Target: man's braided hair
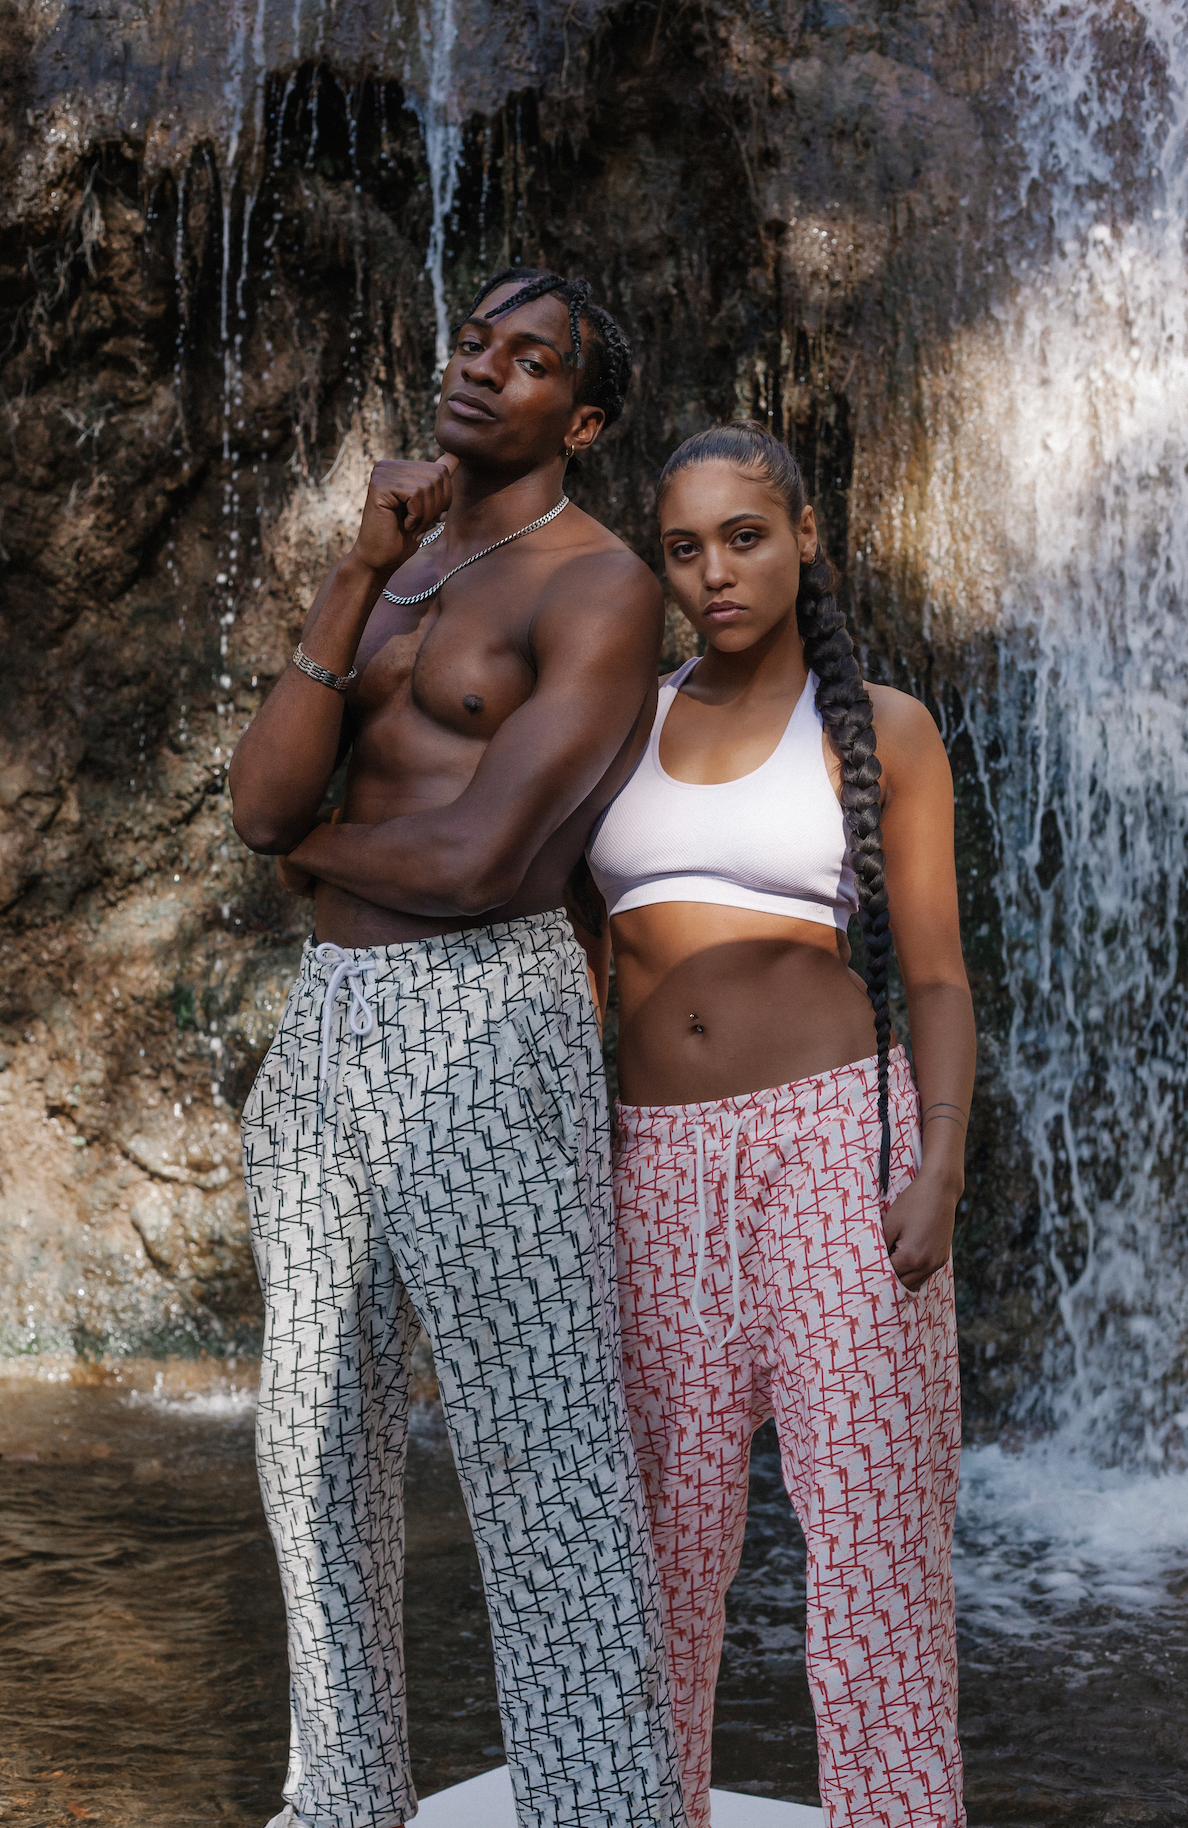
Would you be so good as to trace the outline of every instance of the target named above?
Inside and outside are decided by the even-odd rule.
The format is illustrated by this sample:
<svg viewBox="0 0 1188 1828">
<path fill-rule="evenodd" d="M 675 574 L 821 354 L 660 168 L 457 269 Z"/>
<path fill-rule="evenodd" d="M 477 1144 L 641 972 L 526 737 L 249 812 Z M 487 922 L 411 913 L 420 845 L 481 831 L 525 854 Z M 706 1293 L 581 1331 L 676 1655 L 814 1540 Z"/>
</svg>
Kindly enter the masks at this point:
<svg viewBox="0 0 1188 1828">
<path fill-rule="evenodd" d="M 568 278 L 555 273 L 515 267 L 499 272 L 485 282 L 476 295 L 466 316 L 476 316 L 483 301 L 496 289 L 512 282 L 522 282 L 514 294 L 482 315 L 493 319 L 547 295 L 556 295 L 568 306 L 573 351 L 565 357 L 566 363 L 583 374 L 575 395 L 576 402 L 601 408 L 608 426 L 620 417 L 632 373 L 632 355 L 630 343 L 608 312 L 591 300 L 591 284 L 583 278 Z M 587 365 L 581 328 L 583 321 L 589 329 L 592 361 Z"/>
<path fill-rule="evenodd" d="M 877 756 L 872 703 L 863 683 L 853 643 L 835 596 L 838 575 L 818 542 L 813 561 L 801 567 L 796 612 L 806 664 L 818 680 L 815 702 L 827 735 L 841 762 L 842 784 L 841 804 L 849 836 L 848 853 L 855 873 L 866 966 L 866 988 L 874 1016 L 878 1055 L 878 1109 L 881 1128 L 879 1183 L 884 1196 L 888 1190 L 891 1140 L 888 1091 L 890 1023 L 888 978 L 891 939 L 881 827 L 881 765 Z M 667 460 L 659 481 L 659 498 L 678 472 L 696 463 L 722 461 L 760 472 L 782 502 L 794 528 L 799 525 L 807 500 L 801 471 L 790 450 L 757 421 L 739 420 L 714 426 L 686 440 Z"/>
</svg>

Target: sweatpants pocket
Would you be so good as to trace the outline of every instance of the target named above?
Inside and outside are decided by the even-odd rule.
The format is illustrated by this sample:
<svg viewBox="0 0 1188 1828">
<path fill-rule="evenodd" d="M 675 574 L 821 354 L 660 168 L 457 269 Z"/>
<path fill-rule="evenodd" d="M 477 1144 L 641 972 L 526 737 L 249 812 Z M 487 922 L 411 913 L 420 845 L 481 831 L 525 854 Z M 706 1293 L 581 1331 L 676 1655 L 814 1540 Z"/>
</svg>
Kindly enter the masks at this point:
<svg viewBox="0 0 1188 1828">
<path fill-rule="evenodd" d="M 580 1084 L 561 1011 L 553 1005 L 535 1004 L 517 1011 L 507 1020 L 504 1044 L 500 1051 L 512 1056 L 511 1076 L 525 1120 L 551 1145 L 561 1150 L 569 1161 L 576 1163 L 579 1145 Z"/>
</svg>

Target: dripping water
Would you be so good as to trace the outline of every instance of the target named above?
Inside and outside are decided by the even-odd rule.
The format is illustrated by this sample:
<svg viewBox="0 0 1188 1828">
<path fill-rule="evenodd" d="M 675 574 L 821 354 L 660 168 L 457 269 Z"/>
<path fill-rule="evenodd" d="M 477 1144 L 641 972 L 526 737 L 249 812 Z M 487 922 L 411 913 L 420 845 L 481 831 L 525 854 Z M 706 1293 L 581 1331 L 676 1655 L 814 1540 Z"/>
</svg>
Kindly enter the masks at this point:
<svg viewBox="0 0 1188 1828">
<path fill-rule="evenodd" d="M 226 110 L 226 139 L 218 173 L 222 220 L 219 308 L 219 333 L 223 376 L 222 423 L 223 498 L 215 580 L 220 662 L 211 677 L 219 696 L 217 715 L 224 716 L 224 693 L 233 702 L 234 682 L 230 669 L 230 632 L 237 618 L 246 543 L 239 465 L 245 425 L 244 341 L 248 315 L 245 289 L 249 276 L 252 221 L 266 173 L 265 113 L 268 55 L 266 38 L 267 0 L 256 0 L 254 16 L 249 12 L 249 0 L 235 0 L 223 93 Z M 222 1105 L 224 1044 L 213 1021 L 201 1037 L 210 1057 L 211 1098 L 217 1111 Z M 216 725 L 208 768 L 216 778 L 225 775 L 230 759 L 229 736 Z M 233 234 L 237 194 L 242 198 L 239 235 Z"/>
<path fill-rule="evenodd" d="M 453 117 L 456 105 L 453 90 L 453 53 L 457 35 L 453 0 L 425 0 L 418 12 L 423 67 L 425 72 L 425 96 L 412 102 L 422 128 L 429 171 L 432 213 L 426 263 L 432 286 L 435 320 L 435 380 L 439 382 L 450 355 L 449 315 L 443 272 L 446 225 L 454 202 L 462 144 L 461 124 Z"/>
<path fill-rule="evenodd" d="M 365 313 L 365 283 L 367 266 L 366 227 L 363 209 L 359 201 L 363 188 L 359 149 L 360 119 L 366 96 L 365 85 L 361 82 L 347 85 L 345 99 L 348 128 L 348 151 L 352 182 L 351 221 L 354 274 L 354 294 L 351 307 L 349 338 L 349 382 L 352 399 L 352 411 L 356 410 L 363 394 L 365 383 L 361 359 L 363 348 Z"/>
<path fill-rule="evenodd" d="M 188 163 L 180 169 L 176 190 L 176 214 L 174 264 L 178 326 L 175 350 L 174 377 L 175 410 L 180 431 L 182 449 L 188 451 L 190 444 L 185 403 L 185 363 L 189 334 L 189 295 L 185 266 L 185 239 L 188 175 Z"/>
<path fill-rule="evenodd" d="M 516 214 L 518 244 L 523 247 L 527 224 L 526 219 L 526 162 L 523 138 L 522 103 L 517 100 L 515 107 L 515 156 L 514 165 L 517 197 Z"/>
<path fill-rule="evenodd" d="M 348 123 L 348 148 L 353 188 L 356 195 L 361 194 L 362 186 L 361 179 L 362 175 L 359 158 L 359 138 L 360 116 L 364 98 L 364 91 L 362 83 L 350 83 L 346 90 L 346 107 Z"/>
<path fill-rule="evenodd" d="M 479 255 L 480 269 L 485 272 L 487 255 L 487 213 L 491 176 L 492 148 L 492 136 L 490 123 L 483 130 L 482 149 L 482 176 L 479 209 Z"/>
<path fill-rule="evenodd" d="M 322 72 L 320 62 L 315 65 L 312 77 L 310 93 L 310 141 L 305 163 L 305 170 L 313 170 L 316 157 L 319 128 L 319 103 Z"/>
<path fill-rule="evenodd" d="M 310 142 L 305 164 L 306 169 L 312 171 L 315 167 L 319 134 L 319 111 L 320 91 L 323 74 L 323 58 L 326 36 L 326 15 L 324 7 L 319 6 L 317 13 L 317 26 L 313 51 L 313 69 L 310 92 Z"/>
<path fill-rule="evenodd" d="M 276 113 L 276 135 L 273 153 L 273 168 L 278 170 L 281 165 L 284 152 L 285 123 L 289 104 L 297 83 L 298 70 L 296 66 L 288 75 Z"/>
<path fill-rule="evenodd" d="M 380 123 L 380 161 L 382 169 L 387 170 L 391 167 L 390 134 L 388 115 L 388 106 L 387 83 L 381 80 L 378 85 Z"/>
</svg>

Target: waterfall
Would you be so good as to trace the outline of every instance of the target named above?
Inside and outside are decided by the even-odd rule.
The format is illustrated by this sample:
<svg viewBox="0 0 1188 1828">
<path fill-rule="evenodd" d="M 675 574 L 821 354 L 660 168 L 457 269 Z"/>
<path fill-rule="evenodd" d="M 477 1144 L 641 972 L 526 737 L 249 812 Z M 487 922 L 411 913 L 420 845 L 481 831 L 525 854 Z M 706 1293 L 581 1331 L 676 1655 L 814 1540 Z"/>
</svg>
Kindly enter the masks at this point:
<svg viewBox="0 0 1188 1828">
<path fill-rule="evenodd" d="M 439 382 L 450 354 L 450 321 L 443 274 L 446 226 L 454 201 L 462 144 L 461 124 L 456 117 L 456 98 L 453 91 L 453 57 L 457 34 L 453 0 L 428 0 L 417 9 L 425 83 L 425 96 L 411 98 L 423 131 L 430 176 L 432 219 L 425 265 L 431 279 L 435 319 L 435 378 Z"/>
<path fill-rule="evenodd" d="M 1183 1363 L 1188 1292 L 1188 1061 L 1185 1048 L 1188 923 L 1188 461 L 1188 19 L 1179 0 L 1136 0 L 1123 16 L 1111 0 L 1035 0 L 1021 15 L 1020 112 L 1021 193 L 1001 200 L 1025 253 L 997 325 L 957 341 L 955 385 L 970 414 L 960 435 L 968 477 L 936 484 L 962 496 L 970 575 L 996 576 L 997 675 L 967 711 L 1002 852 L 998 880 L 1005 975 L 1014 1010 L 1006 1051 L 1006 1072 L 1033 1160 L 1041 1202 L 1040 1298 L 1057 1300 L 1063 1332 L 1051 1349 L 1045 1401 L 1069 1437 L 1108 1455 L 1127 1439 L 1154 1465 L 1183 1456 L 1188 1429 Z"/>
</svg>

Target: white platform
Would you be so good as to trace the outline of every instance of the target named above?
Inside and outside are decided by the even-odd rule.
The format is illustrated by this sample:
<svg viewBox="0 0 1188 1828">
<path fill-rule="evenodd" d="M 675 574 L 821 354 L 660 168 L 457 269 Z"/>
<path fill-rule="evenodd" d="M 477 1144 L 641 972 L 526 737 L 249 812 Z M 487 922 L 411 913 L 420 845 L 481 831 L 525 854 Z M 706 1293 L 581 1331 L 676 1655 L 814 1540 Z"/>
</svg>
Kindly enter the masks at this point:
<svg viewBox="0 0 1188 1828">
<path fill-rule="evenodd" d="M 517 1828 L 508 1770 L 504 1766 L 421 1799 L 413 1828 Z M 823 1828 L 824 1817 L 819 1809 L 718 1790 L 711 1791 L 713 1828 Z"/>
</svg>

